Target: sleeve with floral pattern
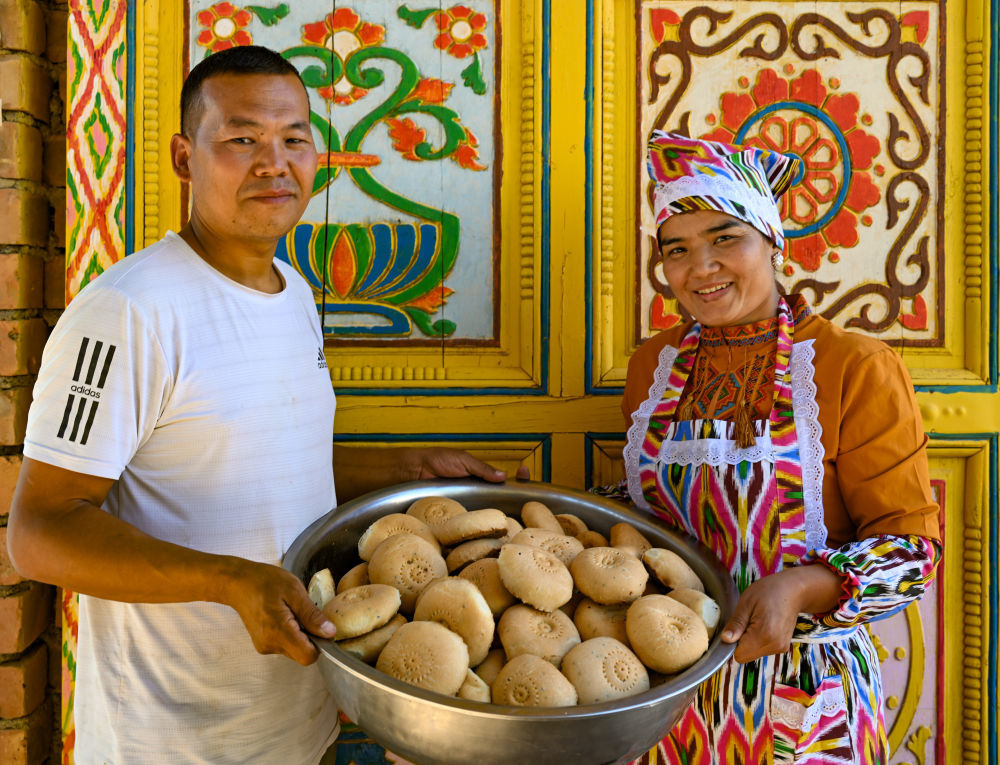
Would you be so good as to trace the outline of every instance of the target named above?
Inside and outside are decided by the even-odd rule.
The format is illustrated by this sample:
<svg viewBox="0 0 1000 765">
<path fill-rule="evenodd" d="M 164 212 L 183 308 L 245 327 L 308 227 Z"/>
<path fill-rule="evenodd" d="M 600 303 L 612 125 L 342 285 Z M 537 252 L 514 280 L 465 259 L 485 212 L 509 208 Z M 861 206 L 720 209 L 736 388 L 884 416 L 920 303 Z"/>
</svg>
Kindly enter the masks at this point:
<svg viewBox="0 0 1000 765">
<path fill-rule="evenodd" d="M 833 549 L 829 548 L 810 551 L 802 561 L 802 565 L 815 564 L 825 565 L 842 576 L 842 594 L 837 607 L 828 613 L 813 615 L 801 614 L 796 626 L 795 639 L 821 638 L 827 641 L 841 631 L 846 634 L 860 624 L 889 617 L 922 597 L 933 578 L 941 555 L 941 546 L 937 541 L 914 535 L 905 536 L 877 535 Z"/>
</svg>

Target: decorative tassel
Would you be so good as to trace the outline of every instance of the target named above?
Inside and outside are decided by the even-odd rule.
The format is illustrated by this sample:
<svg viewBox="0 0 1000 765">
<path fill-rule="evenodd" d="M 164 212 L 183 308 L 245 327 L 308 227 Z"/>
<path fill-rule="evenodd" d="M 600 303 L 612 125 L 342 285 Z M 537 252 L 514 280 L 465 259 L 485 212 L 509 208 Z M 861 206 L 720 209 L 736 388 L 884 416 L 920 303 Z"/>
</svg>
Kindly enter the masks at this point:
<svg viewBox="0 0 1000 765">
<path fill-rule="evenodd" d="M 743 401 L 743 396 L 741 391 L 740 401 L 737 407 L 734 424 L 735 424 L 735 434 L 737 445 L 743 449 L 751 447 L 755 445 L 756 439 L 751 412 L 751 406 Z"/>
<path fill-rule="evenodd" d="M 677 422 L 687 421 L 693 419 L 694 400 L 695 396 L 691 395 L 686 398 L 676 412 L 674 419 Z"/>
</svg>

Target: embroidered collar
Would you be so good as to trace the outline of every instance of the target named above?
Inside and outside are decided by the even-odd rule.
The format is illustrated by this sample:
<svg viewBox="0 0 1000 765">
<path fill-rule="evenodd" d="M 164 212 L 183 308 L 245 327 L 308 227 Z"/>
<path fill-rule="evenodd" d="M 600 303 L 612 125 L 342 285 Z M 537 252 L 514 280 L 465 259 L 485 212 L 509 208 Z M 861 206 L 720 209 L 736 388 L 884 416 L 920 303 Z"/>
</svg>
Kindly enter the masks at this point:
<svg viewBox="0 0 1000 765">
<path fill-rule="evenodd" d="M 717 347 L 726 345 L 736 347 L 758 345 L 774 341 L 778 335 L 778 317 L 777 316 L 744 325 L 724 327 L 701 327 L 700 343 L 707 347 Z M 794 324 L 798 325 L 802 320 L 809 316 L 811 312 L 802 295 L 795 294 L 784 297 L 791 310 Z"/>
</svg>

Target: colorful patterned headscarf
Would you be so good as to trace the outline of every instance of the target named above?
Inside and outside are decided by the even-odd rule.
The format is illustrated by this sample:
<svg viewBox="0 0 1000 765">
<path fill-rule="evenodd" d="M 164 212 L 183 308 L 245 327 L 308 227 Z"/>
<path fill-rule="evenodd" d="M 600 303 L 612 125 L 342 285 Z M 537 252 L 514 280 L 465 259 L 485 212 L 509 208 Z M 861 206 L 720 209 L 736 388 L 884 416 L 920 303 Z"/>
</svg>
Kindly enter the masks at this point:
<svg viewBox="0 0 1000 765">
<path fill-rule="evenodd" d="M 774 242 L 778 248 L 783 248 L 784 236 L 777 200 L 790 186 L 801 161 L 796 157 L 750 146 L 738 146 L 692 138 L 657 130 L 649 138 L 647 167 L 651 179 L 655 181 L 654 204 L 657 228 L 672 214 L 710 209 L 720 211 L 748 223 Z"/>
</svg>

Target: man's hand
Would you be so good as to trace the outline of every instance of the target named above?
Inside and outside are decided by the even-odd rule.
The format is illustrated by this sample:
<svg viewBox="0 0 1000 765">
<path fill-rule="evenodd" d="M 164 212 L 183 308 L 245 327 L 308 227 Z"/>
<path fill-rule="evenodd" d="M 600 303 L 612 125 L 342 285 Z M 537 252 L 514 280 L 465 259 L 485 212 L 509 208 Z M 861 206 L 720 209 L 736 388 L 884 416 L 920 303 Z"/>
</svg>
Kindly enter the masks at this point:
<svg viewBox="0 0 1000 765">
<path fill-rule="evenodd" d="M 732 616 L 721 633 L 722 642 L 738 644 L 733 657 L 741 664 L 768 655 L 789 651 L 798 613 L 827 613 L 837 606 L 841 591 L 841 575 L 819 564 L 791 567 L 753 582 L 741 595 Z"/>
<path fill-rule="evenodd" d="M 333 452 L 334 471 L 338 501 L 342 503 L 367 493 L 400 483 L 435 478 L 455 478 L 474 476 L 493 482 L 501 482 L 507 479 L 507 474 L 461 450 L 441 447 L 410 447 L 384 448 L 349 446 L 334 443 Z M 530 476 L 528 468 L 521 465 L 516 472 L 517 480 L 527 480 Z"/>
<path fill-rule="evenodd" d="M 262 654 L 282 654 L 305 666 L 318 660 L 318 651 L 306 633 L 328 638 L 334 637 L 335 627 L 313 603 L 301 581 L 291 573 L 276 566 L 234 558 L 233 571 L 221 600 L 236 610 L 249 634 L 257 651 Z"/>
<path fill-rule="evenodd" d="M 407 480 L 423 480 L 435 478 L 453 478 L 471 476 L 479 477 L 492 482 L 501 482 L 507 479 L 507 474 L 461 450 L 436 448 L 411 448 L 403 450 L 406 468 L 413 475 Z M 515 477 L 520 480 L 526 480 L 531 476 L 527 466 L 520 466 Z"/>
</svg>

